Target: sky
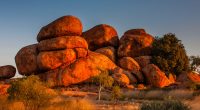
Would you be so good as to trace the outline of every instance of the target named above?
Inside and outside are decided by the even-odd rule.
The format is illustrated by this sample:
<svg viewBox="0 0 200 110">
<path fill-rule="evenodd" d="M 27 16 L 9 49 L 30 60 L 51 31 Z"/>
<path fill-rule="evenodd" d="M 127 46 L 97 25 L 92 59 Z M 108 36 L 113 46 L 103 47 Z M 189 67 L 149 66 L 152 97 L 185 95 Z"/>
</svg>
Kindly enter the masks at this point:
<svg viewBox="0 0 200 110">
<path fill-rule="evenodd" d="M 181 40 L 184 45 L 187 52 L 188 56 L 193 55 L 200 55 L 200 12 L 200 0 L 1 0 L 0 5 L 0 66 L 7 65 L 12 65 L 16 66 L 14 58 L 18 51 L 23 47 L 32 44 L 37 43 L 36 37 L 41 27 L 46 25 L 52 21 L 62 16 L 67 15 L 73 15 L 78 17 L 82 21 L 83 27 L 83 31 L 87 30 L 98 24 L 108 24 L 113 26 L 117 31 L 120 38 L 126 30 L 137 28 L 143 28 L 150 34 L 154 36 L 161 36 L 165 34 L 170 32 L 175 33 L 177 37 Z"/>
</svg>

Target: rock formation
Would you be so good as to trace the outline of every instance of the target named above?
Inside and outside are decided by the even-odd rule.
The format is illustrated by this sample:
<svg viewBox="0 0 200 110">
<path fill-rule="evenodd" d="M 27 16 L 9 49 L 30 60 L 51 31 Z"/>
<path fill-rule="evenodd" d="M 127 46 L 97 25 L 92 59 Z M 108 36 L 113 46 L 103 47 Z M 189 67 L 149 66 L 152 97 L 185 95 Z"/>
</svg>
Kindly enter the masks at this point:
<svg viewBox="0 0 200 110">
<path fill-rule="evenodd" d="M 118 51 L 118 56 L 121 57 L 132 57 L 132 58 L 141 56 L 150 55 L 151 51 L 152 44 L 154 40 L 154 38 L 143 30 L 144 29 L 134 29 L 130 30 L 127 30 L 129 31 L 125 32 L 123 36 L 121 37 L 119 46 Z"/>
<path fill-rule="evenodd" d="M 109 58 L 114 62 L 116 62 L 116 51 L 114 47 L 108 46 L 109 47 L 105 47 L 97 49 L 95 52 L 100 53 L 108 57 Z"/>
<path fill-rule="evenodd" d="M 0 79 L 7 79 L 11 78 L 15 76 L 16 71 L 15 67 L 14 67 L 10 65 L 5 65 L 7 66 L 0 66 Z"/>
<path fill-rule="evenodd" d="M 82 36 L 85 38 L 88 43 L 89 47 L 89 49 L 93 51 L 99 48 L 105 47 L 108 46 L 118 47 L 118 44 L 119 40 L 117 32 L 113 27 L 106 24 L 100 24 L 102 25 L 98 25 L 92 28 L 85 32 L 83 32 Z"/>
</svg>

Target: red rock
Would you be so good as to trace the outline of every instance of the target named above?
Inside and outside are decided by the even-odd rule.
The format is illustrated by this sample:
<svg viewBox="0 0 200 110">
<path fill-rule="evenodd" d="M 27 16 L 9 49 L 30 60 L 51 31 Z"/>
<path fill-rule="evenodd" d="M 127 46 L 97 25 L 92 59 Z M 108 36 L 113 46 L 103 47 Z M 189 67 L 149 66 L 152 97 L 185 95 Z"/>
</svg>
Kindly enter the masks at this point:
<svg viewBox="0 0 200 110">
<path fill-rule="evenodd" d="M 16 68 L 10 65 L 5 65 L 7 66 L 0 66 L 0 79 L 8 79 L 14 77 L 16 72 Z"/>
<path fill-rule="evenodd" d="M 120 44 L 118 50 L 118 56 L 121 57 L 130 57 L 134 58 L 134 57 L 150 55 L 151 54 L 152 44 L 154 40 L 154 38 L 150 35 L 146 33 L 147 34 L 124 34 L 120 40 Z"/>
<path fill-rule="evenodd" d="M 65 36 L 80 36 L 82 33 L 82 24 L 80 20 L 77 17 L 69 15 L 68 16 L 64 16 L 57 19 L 46 26 L 42 27 L 42 28 L 38 34 L 37 39 L 39 41 L 52 38 L 54 37 Z"/>
<path fill-rule="evenodd" d="M 85 58 L 80 58 L 78 59 L 73 63 L 68 66 L 63 66 L 58 68 L 54 70 L 51 70 L 45 73 L 38 75 L 42 78 L 41 79 L 45 81 L 54 83 L 54 85 L 67 86 L 74 84 L 82 83 L 82 82 L 86 81 L 92 77 L 98 75 L 100 72 L 98 68 L 102 68 L 106 70 L 112 70 L 117 67 L 110 59 L 103 55 L 98 53 L 93 52 L 89 52 L 87 57 Z"/>
<path fill-rule="evenodd" d="M 38 51 L 37 48 L 37 44 L 32 44 L 34 45 L 31 45 L 24 47 L 21 49 L 20 50 L 15 57 L 15 60 L 16 64 L 19 74 L 24 75 L 30 75 L 36 73 L 38 71 L 37 60 Z"/>
<path fill-rule="evenodd" d="M 147 65 L 151 63 L 151 56 L 140 56 L 135 58 L 134 58 L 138 63 L 141 67 L 142 68 L 143 68 Z"/>
<path fill-rule="evenodd" d="M 64 64 L 69 64 L 75 61 L 76 59 L 76 54 L 74 50 L 72 49 L 65 49 L 67 50 L 54 51 L 44 52 L 40 52 L 38 56 L 37 55 L 37 59 L 38 67 L 42 70 L 48 70 L 55 69 L 60 66 Z"/>
<path fill-rule="evenodd" d="M 116 73 L 112 74 L 112 76 L 114 80 L 115 81 L 121 86 L 125 86 L 125 88 L 128 84 L 129 86 L 130 80 L 129 79 L 125 74 L 121 73 Z"/>
<path fill-rule="evenodd" d="M 89 45 L 89 49 L 92 50 L 96 50 L 96 49 L 104 47 L 109 46 L 117 47 L 118 46 L 118 42 L 119 42 L 118 36 L 116 31 L 113 27 L 106 24 L 100 24 L 102 25 L 98 25 L 83 33 L 82 36 L 85 38 Z"/>
<path fill-rule="evenodd" d="M 145 33 L 147 32 L 143 29 L 131 29 L 127 31 L 123 34 L 137 35 L 147 34 Z"/>
<path fill-rule="evenodd" d="M 172 84 L 168 78 L 166 77 L 165 73 L 160 70 L 157 66 L 153 64 L 150 64 L 148 65 L 142 69 L 143 72 L 147 80 L 148 84 L 149 84 L 155 87 L 159 87 L 161 88 L 166 86 L 170 86 L 168 85 Z"/>
<path fill-rule="evenodd" d="M 75 48 L 74 50 L 76 53 L 76 58 L 83 58 L 87 56 L 88 54 L 88 49 L 82 48 Z"/>
<path fill-rule="evenodd" d="M 132 84 L 133 84 L 137 83 L 137 79 L 128 71 L 122 69 L 118 67 L 113 70 L 113 74 L 124 74 L 129 78 L 129 82 Z"/>
<path fill-rule="evenodd" d="M 130 71 L 135 77 L 136 75 L 136 77 L 138 80 L 138 82 L 144 82 L 144 77 L 142 73 L 140 71 L 141 69 L 139 65 L 133 58 L 129 57 L 122 57 L 118 62 L 119 66 L 124 69 Z"/>
<path fill-rule="evenodd" d="M 116 51 L 114 47 L 108 46 L 109 47 L 104 47 L 96 50 L 95 52 L 100 53 L 106 56 L 112 60 L 114 62 L 116 62 Z"/>
<path fill-rule="evenodd" d="M 68 49 L 79 48 L 83 48 L 88 49 L 88 45 L 86 40 L 84 38 L 77 36 L 63 36 L 61 37 L 54 38 L 50 39 L 44 40 L 40 42 L 39 42 L 38 46 L 38 50 L 41 51 L 50 51 L 57 50 Z"/>
<path fill-rule="evenodd" d="M 177 81 L 179 82 L 183 82 L 181 83 L 188 84 L 186 83 L 190 84 L 193 83 L 200 84 L 200 75 L 194 72 L 183 72 L 178 76 Z"/>
</svg>

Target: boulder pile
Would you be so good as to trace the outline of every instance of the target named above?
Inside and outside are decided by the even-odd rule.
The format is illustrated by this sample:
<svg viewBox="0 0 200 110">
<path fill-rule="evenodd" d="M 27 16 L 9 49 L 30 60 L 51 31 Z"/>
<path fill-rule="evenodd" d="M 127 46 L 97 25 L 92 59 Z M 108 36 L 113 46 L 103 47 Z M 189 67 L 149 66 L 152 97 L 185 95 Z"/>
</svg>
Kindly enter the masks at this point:
<svg viewBox="0 0 200 110">
<path fill-rule="evenodd" d="M 92 77 L 96 75 L 101 74 L 99 68 L 110 71 L 111 75 L 118 84 L 125 87 L 134 87 L 131 85 L 138 84 L 147 84 L 156 87 L 163 87 L 168 86 L 172 83 L 165 74 L 155 65 L 151 64 L 150 59 L 152 45 L 154 38 L 143 29 L 132 29 L 125 32 L 123 36 L 119 40 L 117 32 L 112 26 L 105 24 L 101 24 L 94 27 L 84 32 L 81 31 L 83 27 L 81 21 L 76 17 L 70 15 L 59 18 L 47 25 L 41 28 L 38 34 L 37 39 L 38 43 L 23 47 L 24 48 L 20 49 L 15 58 L 16 63 L 19 74 L 28 76 L 33 74 L 38 76 L 44 81 L 50 82 L 54 86 L 67 86 L 84 82 L 86 82 Z"/>
</svg>

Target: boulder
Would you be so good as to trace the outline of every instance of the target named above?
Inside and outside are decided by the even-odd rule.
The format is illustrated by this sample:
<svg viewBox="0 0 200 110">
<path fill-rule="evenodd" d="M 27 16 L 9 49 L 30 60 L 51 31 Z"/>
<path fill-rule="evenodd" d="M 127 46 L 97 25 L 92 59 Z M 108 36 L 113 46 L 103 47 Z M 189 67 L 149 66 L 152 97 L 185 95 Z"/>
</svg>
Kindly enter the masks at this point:
<svg viewBox="0 0 200 110">
<path fill-rule="evenodd" d="M 191 86 L 188 84 L 192 84 L 192 83 L 196 84 L 200 84 L 200 74 L 198 74 L 195 72 L 183 72 L 177 77 L 177 81 L 183 83 L 184 86 Z"/>
<path fill-rule="evenodd" d="M 37 57 L 38 53 L 37 44 L 32 44 L 34 45 L 31 45 L 24 47 L 21 49 L 19 51 L 15 57 L 15 60 L 16 64 L 19 74 L 24 75 L 30 75 L 36 73 L 37 73 L 38 69 L 37 62 Z"/>
<path fill-rule="evenodd" d="M 59 37 L 50 39 L 44 40 L 38 43 L 38 50 L 41 51 L 52 51 L 57 50 L 68 49 L 79 48 L 83 48 L 88 49 L 88 45 L 86 40 L 84 38 L 77 36 L 61 36 L 63 37 Z"/>
<path fill-rule="evenodd" d="M 124 74 L 129 78 L 129 82 L 132 84 L 138 83 L 137 82 L 137 78 L 134 76 L 128 71 L 124 70 L 121 68 L 118 67 L 113 70 L 113 74 Z"/>
<path fill-rule="evenodd" d="M 7 91 L 10 86 L 9 84 L 0 84 L 0 95 L 6 95 L 7 93 Z"/>
<path fill-rule="evenodd" d="M 129 57 L 122 57 L 118 62 L 119 66 L 124 69 L 131 72 L 131 74 L 132 74 L 137 77 L 138 82 L 144 82 L 144 77 L 142 73 L 140 71 L 141 69 L 139 65 L 133 58 Z"/>
<path fill-rule="evenodd" d="M 154 40 L 153 36 L 150 35 L 146 33 L 144 34 L 139 34 L 132 32 L 133 33 L 128 32 L 124 32 L 129 34 L 124 34 L 121 38 L 120 40 L 120 44 L 118 50 L 118 56 L 121 57 L 132 57 L 132 58 L 136 57 L 149 55 L 151 54 L 152 44 Z"/>
<path fill-rule="evenodd" d="M 65 64 L 70 64 L 76 60 L 76 52 L 72 49 L 65 49 L 67 50 L 54 51 L 40 52 L 38 56 L 37 57 L 37 62 L 38 66 L 40 69 L 41 70 L 48 70 L 55 69 L 60 66 L 64 64 L 67 65 Z"/>
<path fill-rule="evenodd" d="M 126 70 L 130 71 L 139 72 L 140 70 L 140 66 L 139 65 L 133 58 L 129 57 L 121 57 L 123 58 L 119 59 L 118 63 L 120 67 Z"/>
<path fill-rule="evenodd" d="M 118 47 L 118 41 L 119 43 L 118 35 L 116 31 L 113 27 L 106 24 L 102 24 L 98 25 L 92 28 L 85 32 L 83 32 L 82 36 L 85 38 L 89 45 L 89 49 L 93 51 L 99 48 L 105 47 L 108 46 Z"/>
<path fill-rule="evenodd" d="M 112 76 L 114 80 L 115 81 L 121 86 L 127 87 L 125 86 L 129 85 L 130 81 L 129 79 L 125 74 L 121 73 L 116 73 L 112 74 Z"/>
<path fill-rule="evenodd" d="M 134 58 L 138 63 L 139 64 L 141 68 L 143 68 L 147 65 L 151 63 L 151 56 L 140 56 L 135 58 Z"/>
<path fill-rule="evenodd" d="M 104 47 L 96 50 L 95 52 L 100 53 L 106 56 L 112 60 L 114 62 L 116 62 L 116 51 L 114 47 L 108 46 L 109 47 Z"/>
<path fill-rule="evenodd" d="M 131 29 L 127 31 L 123 34 L 128 35 L 126 34 L 135 35 L 139 35 L 146 34 L 146 31 L 143 29 Z"/>
<path fill-rule="evenodd" d="M 38 34 L 37 39 L 39 43 L 42 40 L 49 39 L 54 37 L 65 36 L 80 36 L 82 33 L 82 24 L 80 20 L 77 17 L 69 15 L 68 16 L 64 16 L 59 18 L 47 25 L 41 28 L 40 32 Z"/>
<path fill-rule="evenodd" d="M 88 56 L 85 58 L 80 58 L 78 59 L 73 63 L 68 66 L 62 66 L 54 70 L 51 70 L 45 73 L 39 75 L 42 80 L 45 81 L 53 83 L 54 86 L 69 86 L 69 85 L 81 83 L 88 80 L 92 77 L 97 75 L 100 73 L 99 68 L 102 68 L 110 71 L 117 67 L 110 59 L 103 55 L 98 53 L 92 52 L 89 51 Z"/>
<path fill-rule="evenodd" d="M 8 79 L 14 77 L 16 72 L 16 68 L 10 65 L 5 65 L 7 66 L 0 66 L 0 79 Z"/>
<path fill-rule="evenodd" d="M 165 73 L 160 70 L 157 66 L 153 64 L 148 64 L 150 65 L 145 66 L 142 70 L 147 80 L 147 83 L 155 87 L 157 87 L 161 88 L 166 86 L 170 86 L 168 85 L 172 84 L 168 78 L 166 77 Z"/>
<path fill-rule="evenodd" d="M 74 48 L 74 50 L 76 53 L 76 58 L 83 58 L 87 56 L 88 54 L 88 49 L 82 48 Z"/>
</svg>

